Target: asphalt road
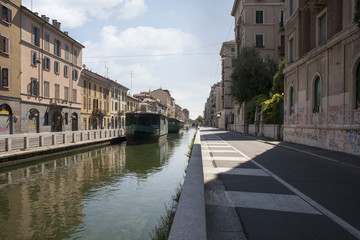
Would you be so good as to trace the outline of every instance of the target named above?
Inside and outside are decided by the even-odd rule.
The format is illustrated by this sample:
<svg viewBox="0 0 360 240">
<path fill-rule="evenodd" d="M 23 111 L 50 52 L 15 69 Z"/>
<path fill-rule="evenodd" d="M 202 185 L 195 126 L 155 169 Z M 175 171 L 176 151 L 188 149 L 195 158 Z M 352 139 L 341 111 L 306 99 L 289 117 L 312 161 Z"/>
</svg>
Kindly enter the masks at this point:
<svg viewBox="0 0 360 240">
<path fill-rule="evenodd" d="M 318 239 L 335 240 L 360 239 L 360 169 L 357 165 L 345 164 L 340 164 L 325 158 L 306 153 L 268 144 L 240 134 L 222 131 L 214 131 L 209 128 L 208 132 L 202 132 L 207 144 L 215 168 L 224 172 L 218 175 L 225 187 L 225 195 L 230 198 L 238 215 L 245 234 L 248 239 L 289 239 L 293 240 L 300 239 Z M 336 153 L 327 152 L 327 157 L 340 161 L 347 156 Z M 239 159 L 246 159 L 243 161 L 236 161 Z"/>
</svg>

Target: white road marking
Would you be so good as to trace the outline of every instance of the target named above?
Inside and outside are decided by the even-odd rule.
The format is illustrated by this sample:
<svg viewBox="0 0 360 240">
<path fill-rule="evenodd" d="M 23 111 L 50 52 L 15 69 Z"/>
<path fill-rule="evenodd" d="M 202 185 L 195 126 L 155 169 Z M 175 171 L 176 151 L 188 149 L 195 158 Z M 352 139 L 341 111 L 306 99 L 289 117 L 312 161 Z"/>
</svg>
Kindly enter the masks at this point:
<svg viewBox="0 0 360 240">
<path fill-rule="evenodd" d="M 222 140 L 225 144 L 226 143 L 239 153 L 252 162 L 267 173 L 272 177 L 281 183 L 312 206 L 325 215 L 340 226 L 353 235 L 358 239 L 360 239 L 360 231 L 356 228 L 336 215 L 303 193 L 292 186 L 263 166 L 255 161 L 239 150 L 227 143 L 226 141 Z"/>
<path fill-rule="evenodd" d="M 204 168 L 204 172 L 206 173 L 215 174 L 224 174 L 235 175 L 254 176 L 269 176 L 267 173 L 260 169 L 256 169 L 238 168 Z"/>
<path fill-rule="evenodd" d="M 213 156 L 212 159 L 216 161 L 232 161 L 243 162 L 250 161 L 247 158 L 243 157 L 236 157 L 220 156 Z"/>
<path fill-rule="evenodd" d="M 206 152 L 219 153 L 235 153 L 238 151 L 231 150 L 233 149 L 225 150 L 208 150 L 206 149 L 202 151 Z"/>
<path fill-rule="evenodd" d="M 269 210 L 278 211 L 290 212 L 301 213 L 322 215 L 322 214 L 298 196 L 294 195 L 273 194 L 265 193 L 242 192 L 236 191 L 227 191 L 227 193 L 232 200 L 236 207 L 240 207 L 249 208 Z"/>
</svg>

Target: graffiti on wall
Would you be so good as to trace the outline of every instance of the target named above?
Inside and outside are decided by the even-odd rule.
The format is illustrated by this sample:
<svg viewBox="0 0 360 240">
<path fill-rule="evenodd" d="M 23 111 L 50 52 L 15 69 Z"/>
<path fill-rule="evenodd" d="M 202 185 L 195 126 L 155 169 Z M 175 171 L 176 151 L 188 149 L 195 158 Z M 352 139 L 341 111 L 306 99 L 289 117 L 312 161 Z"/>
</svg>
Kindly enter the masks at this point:
<svg viewBox="0 0 360 240">
<path fill-rule="evenodd" d="M 360 131 L 338 130 L 331 130 L 309 129 L 285 129 L 284 132 L 284 138 L 293 142 L 302 143 L 324 148 L 331 150 L 347 152 L 353 154 L 360 154 Z"/>
</svg>

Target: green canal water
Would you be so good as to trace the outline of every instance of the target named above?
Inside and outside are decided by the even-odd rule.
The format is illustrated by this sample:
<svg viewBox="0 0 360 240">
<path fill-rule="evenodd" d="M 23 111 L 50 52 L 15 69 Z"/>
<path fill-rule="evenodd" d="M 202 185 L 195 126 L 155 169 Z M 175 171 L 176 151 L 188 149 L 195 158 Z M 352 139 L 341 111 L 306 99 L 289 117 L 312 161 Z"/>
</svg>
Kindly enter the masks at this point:
<svg viewBox="0 0 360 240">
<path fill-rule="evenodd" d="M 167 141 L 161 143 L 132 146 L 121 144 L 92 149 L 86 152 L 76 153 L 67 156 L 57 157 L 44 161 L 0 172 L 0 239 L 130 239 L 150 239 L 150 233 L 165 210 L 165 204 L 169 204 L 178 187 L 183 181 L 187 164 L 187 155 L 188 149 L 195 132 L 195 128 L 180 133 L 168 135 Z"/>
</svg>

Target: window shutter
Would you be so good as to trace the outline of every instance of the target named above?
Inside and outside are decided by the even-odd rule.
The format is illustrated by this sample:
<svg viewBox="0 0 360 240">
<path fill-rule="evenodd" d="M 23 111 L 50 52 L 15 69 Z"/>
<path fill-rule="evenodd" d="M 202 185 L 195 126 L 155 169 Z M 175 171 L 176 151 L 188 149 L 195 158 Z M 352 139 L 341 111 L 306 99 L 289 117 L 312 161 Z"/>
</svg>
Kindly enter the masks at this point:
<svg viewBox="0 0 360 240">
<path fill-rule="evenodd" d="M 4 38 L 4 44 L 5 44 L 4 48 L 3 48 L 5 53 L 9 53 L 9 39 L 5 37 Z"/>
<path fill-rule="evenodd" d="M 1 69 L 2 75 L 2 87 L 9 87 L 9 69 L 7 68 L 3 68 Z"/>
<path fill-rule="evenodd" d="M 3 52 L 3 48 L 4 50 L 3 45 L 3 37 L 0 33 L 0 52 Z"/>
<path fill-rule="evenodd" d="M 8 9 L 7 14 L 8 21 L 6 22 L 11 23 L 12 23 L 12 10 L 8 8 L 7 11 Z"/>
</svg>

